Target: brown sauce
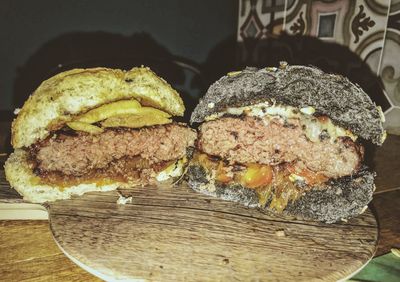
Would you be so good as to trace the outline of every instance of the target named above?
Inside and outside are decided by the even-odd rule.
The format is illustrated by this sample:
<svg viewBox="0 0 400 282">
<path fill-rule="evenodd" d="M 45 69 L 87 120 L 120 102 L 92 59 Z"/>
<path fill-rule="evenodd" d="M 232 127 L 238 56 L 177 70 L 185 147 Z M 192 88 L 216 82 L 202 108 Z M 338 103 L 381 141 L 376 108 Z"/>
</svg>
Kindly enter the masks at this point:
<svg viewBox="0 0 400 282">
<path fill-rule="evenodd" d="M 41 179 L 39 184 L 56 186 L 62 189 L 68 187 L 81 184 L 92 184 L 94 183 L 99 186 L 111 184 L 116 182 L 130 184 L 144 184 L 149 182 L 151 173 L 157 173 L 163 170 L 173 163 L 174 161 L 163 162 L 150 165 L 147 161 L 138 157 L 133 158 L 125 158 L 117 160 L 111 163 L 105 169 L 94 169 L 89 172 L 81 176 L 67 175 L 59 171 L 35 171 L 35 174 Z"/>
</svg>

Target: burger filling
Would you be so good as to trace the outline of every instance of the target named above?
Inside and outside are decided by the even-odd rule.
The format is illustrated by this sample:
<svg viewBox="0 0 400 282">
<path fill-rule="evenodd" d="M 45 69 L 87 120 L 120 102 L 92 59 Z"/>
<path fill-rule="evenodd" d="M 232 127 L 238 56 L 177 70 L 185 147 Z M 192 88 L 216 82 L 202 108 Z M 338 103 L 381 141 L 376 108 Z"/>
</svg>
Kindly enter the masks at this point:
<svg viewBox="0 0 400 282">
<path fill-rule="evenodd" d="M 182 170 L 182 163 L 186 156 L 188 147 L 193 146 L 196 138 L 196 133 L 186 126 L 176 123 L 165 124 L 137 129 L 125 128 L 109 128 L 98 134 L 91 134 L 79 131 L 65 131 L 61 130 L 45 140 L 38 143 L 31 147 L 30 152 L 36 173 L 45 182 L 61 186 L 94 181 L 118 181 L 128 183 L 148 183 L 158 178 L 164 180 L 171 176 L 181 175 L 175 170 Z"/>
<path fill-rule="evenodd" d="M 363 147 L 355 141 L 356 137 L 349 132 L 333 124 L 328 117 L 324 116 L 315 117 L 312 109 L 306 109 L 298 110 L 288 106 L 284 107 L 259 105 L 253 107 L 228 109 L 225 113 L 210 117 L 200 128 L 199 139 L 197 145 L 198 150 L 193 161 L 206 169 L 211 180 L 224 185 L 239 183 L 245 187 L 258 190 L 261 205 L 269 203 L 270 207 L 280 210 L 284 209 L 289 200 L 293 200 L 300 196 L 304 191 L 313 187 L 320 187 L 328 180 L 351 175 L 357 172 L 360 167 L 363 157 Z"/>
</svg>

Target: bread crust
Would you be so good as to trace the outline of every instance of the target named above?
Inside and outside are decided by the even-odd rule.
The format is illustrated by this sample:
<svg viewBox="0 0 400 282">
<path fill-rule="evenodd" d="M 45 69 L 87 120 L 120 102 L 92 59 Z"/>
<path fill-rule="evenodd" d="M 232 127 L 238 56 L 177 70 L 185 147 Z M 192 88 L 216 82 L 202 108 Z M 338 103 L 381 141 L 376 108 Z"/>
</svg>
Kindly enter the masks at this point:
<svg viewBox="0 0 400 282">
<path fill-rule="evenodd" d="M 80 69 L 75 69 L 60 73 L 43 82 L 27 100 L 12 124 L 12 144 L 14 148 L 27 147 L 47 137 L 52 129 L 57 128 L 69 121 L 76 115 L 104 104 L 119 100 L 135 98 L 143 104 L 155 107 L 177 116 L 183 116 L 185 108 L 182 100 L 179 95 L 168 83 L 146 67 L 139 67 L 126 71 L 115 69 L 102 68 Z"/>
<path fill-rule="evenodd" d="M 196 107 L 191 116 L 191 123 L 202 122 L 210 115 L 223 111 L 230 107 L 238 107 L 256 104 L 262 102 L 268 102 L 283 105 L 288 105 L 299 108 L 312 107 L 316 110 L 316 115 L 328 115 L 335 124 L 351 131 L 355 134 L 378 145 L 383 143 L 385 136 L 382 122 L 383 118 L 382 110 L 373 103 L 370 98 L 358 85 L 354 84 L 347 79 L 339 75 L 325 73 L 317 68 L 313 67 L 282 64 L 280 68 L 266 68 L 262 69 L 252 68 L 247 68 L 241 72 L 225 76 L 220 79 L 210 86 L 207 92 Z"/>
<path fill-rule="evenodd" d="M 10 184 L 18 193 L 22 195 L 24 200 L 34 203 L 41 203 L 63 199 L 69 199 L 73 195 L 81 195 L 87 192 L 98 191 L 109 191 L 117 189 L 121 184 L 116 182 L 105 185 L 98 185 L 94 183 L 74 185 L 67 187 L 59 187 L 40 184 L 40 178 L 33 173 L 31 166 L 28 161 L 28 152 L 22 149 L 16 149 L 8 158 L 4 166 L 6 178 Z"/>
<path fill-rule="evenodd" d="M 373 190 L 375 190 L 374 179 L 375 174 L 368 171 L 365 166 L 355 175 L 328 181 L 323 186 L 317 185 L 293 202 L 289 202 L 283 212 L 285 215 L 301 219 L 319 221 L 328 223 L 332 223 L 353 217 L 363 212 L 368 204 L 372 199 Z M 198 192 L 230 201 L 237 202 L 249 207 L 256 208 L 265 208 L 260 206 L 258 196 L 254 189 L 247 188 L 238 183 L 227 185 L 216 182 L 211 175 L 207 175 L 206 170 L 198 165 L 190 164 L 186 176 L 189 186 L 194 190 Z M 267 201 L 266 209 L 270 210 Z"/>
</svg>

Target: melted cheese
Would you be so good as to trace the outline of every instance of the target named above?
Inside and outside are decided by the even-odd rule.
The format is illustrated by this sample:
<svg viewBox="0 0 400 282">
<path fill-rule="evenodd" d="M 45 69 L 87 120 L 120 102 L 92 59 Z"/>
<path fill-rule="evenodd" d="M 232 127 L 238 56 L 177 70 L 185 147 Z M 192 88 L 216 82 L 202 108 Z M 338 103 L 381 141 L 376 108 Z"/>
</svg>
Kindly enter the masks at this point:
<svg viewBox="0 0 400 282">
<path fill-rule="evenodd" d="M 300 123 L 304 130 L 305 134 L 312 142 L 316 142 L 320 141 L 320 134 L 325 132 L 331 142 L 335 141 L 338 137 L 342 137 L 346 136 L 351 138 L 354 142 L 358 137 L 349 131 L 339 126 L 334 125 L 330 119 L 326 117 L 320 120 L 314 116 L 315 110 L 313 107 L 305 107 L 300 109 L 290 106 L 283 106 L 274 104 L 270 104 L 265 102 L 250 106 L 233 108 L 229 108 L 225 111 L 214 114 L 207 117 L 206 121 L 214 120 L 221 117 L 226 114 L 233 115 L 245 115 L 263 118 L 264 121 L 268 121 L 268 119 L 276 118 L 280 118 L 286 121 L 286 120 L 295 118 L 299 119 Z"/>
<path fill-rule="evenodd" d="M 158 174 L 156 177 L 157 181 L 162 182 L 174 177 L 178 177 L 182 175 L 184 170 L 184 165 L 186 164 L 187 160 L 187 158 L 185 157 L 181 159 L 170 165 L 162 171 L 158 173 Z"/>
</svg>

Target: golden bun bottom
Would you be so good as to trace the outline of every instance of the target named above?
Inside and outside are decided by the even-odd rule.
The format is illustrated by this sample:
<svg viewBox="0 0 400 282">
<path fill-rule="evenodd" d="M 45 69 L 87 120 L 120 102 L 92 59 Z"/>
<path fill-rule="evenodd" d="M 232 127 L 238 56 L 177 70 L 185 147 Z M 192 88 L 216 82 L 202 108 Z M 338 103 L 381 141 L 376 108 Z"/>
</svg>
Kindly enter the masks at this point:
<svg viewBox="0 0 400 282">
<path fill-rule="evenodd" d="M 119 187 L 123 186 L 124 183 L 117 182 L 113 183 L 108 182 L 107 184 L 101 185 L 94 183 L 86 183 L 64 187 L 60 187 L 41 184 L 39 177 L 35 175 L 29 162 L 28 161 L 28 153 L 21 149 L 16 149 L 15 152 L 10 155 L 4 166 L 6 178 L 10 184 L 18 193 L 22 195 L 24 200 L 34 203 L 41 203 L 53 201 L 61 199 L 68 199 L 75 195 L 81 195 L 88 192 L 97 191 L 109 191 L 117 189 Z"/>
</svg>

